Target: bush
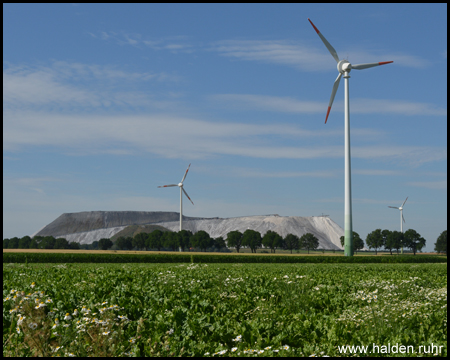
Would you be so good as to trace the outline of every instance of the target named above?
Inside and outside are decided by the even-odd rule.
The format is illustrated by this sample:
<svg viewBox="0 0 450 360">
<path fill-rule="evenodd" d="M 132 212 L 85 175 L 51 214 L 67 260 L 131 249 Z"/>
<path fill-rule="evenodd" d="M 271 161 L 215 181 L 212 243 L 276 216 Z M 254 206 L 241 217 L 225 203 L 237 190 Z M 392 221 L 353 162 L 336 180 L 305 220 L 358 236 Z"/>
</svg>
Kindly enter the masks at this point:
<svg viewBox="0 0 450 360">
<path fill-rule="evenodd" d="M 190 263 L 192 258 L 195 263 L 446 263 L 448 258 L 441 256 L 426 255 L 416 256 L 411 255 L 397 256 L 365 256 L 357 257 L 335 256 L 268 256 L 264 255 L 260 256 L 255 255 L 251 256 L 239 255 L 195 255 L 179 253 L 171 254 L 94 254 L 72 253 L 3 253 L 3 263 L 25 263 L 27 258 L 28 263 Z"/>
</svg>

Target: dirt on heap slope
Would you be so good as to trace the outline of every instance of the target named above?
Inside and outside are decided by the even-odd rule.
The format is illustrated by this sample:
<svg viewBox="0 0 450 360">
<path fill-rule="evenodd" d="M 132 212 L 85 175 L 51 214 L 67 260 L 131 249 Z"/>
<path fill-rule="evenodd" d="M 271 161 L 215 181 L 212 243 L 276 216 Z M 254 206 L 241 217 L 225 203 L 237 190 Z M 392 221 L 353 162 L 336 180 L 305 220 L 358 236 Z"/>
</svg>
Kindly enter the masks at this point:
<svg viewBox="0 0 450 360">
<path fill-rule="evenodd" d="M 90 212 L 65 213 L 43 228 L 32 236 L 52 236 L 56 237 L 62 235 L 93 231 L 95 230 L 122 227 L 130 225 L 140 225 L 164 222 L 179 221 L 179 213 L 175 212 L 155 212 L 133 211 L 88 211 Z M 198 219 L 183 216 L 183 220 Z"/>
</svg>

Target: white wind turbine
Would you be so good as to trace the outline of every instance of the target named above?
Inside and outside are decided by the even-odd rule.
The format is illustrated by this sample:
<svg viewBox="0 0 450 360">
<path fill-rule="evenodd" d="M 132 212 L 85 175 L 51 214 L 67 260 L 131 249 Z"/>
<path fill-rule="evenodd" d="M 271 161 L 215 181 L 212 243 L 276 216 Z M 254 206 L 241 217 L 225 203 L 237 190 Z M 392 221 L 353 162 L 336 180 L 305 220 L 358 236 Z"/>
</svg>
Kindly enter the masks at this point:
<svg viewBox="0 0 450 360">
<path fill-rule="evenodd" d="M 403 233 L 403 222 L 405 222 L 405 220 L 402 213 L 404 204 L 405 204 L 408 198 L 409 197 L 407 197 L 400 207 L 387 206 L 390 208 L 399 209 L 400 211 L 400 217 L 401 233 Z M 403 247 L 402 245 L 401 252 L 402 254 L 403 252 Z"/>
<path fill-rule="evenodd" d="M 348 60 L 340 60 L 335 50 L 319 31 L 309 18 L 308 20 L 311 24 L 337 63 L 337 67 L 339 74 L 334 83 L 328 108 L 325 122 L 326 124 L 342 75 L 344 75 L 345 83 L 345 224 L 344 228 L 345 234 L 344 252 L 346 256 L 353 256 L 353 243 L 352 220 L 351 191 L 351 178 L 350 145 L 349 96 L 349 73 L 352 69 L 361 70 L 394 62 L 392 61 L 371 63 L 352 65 Z"/>
<path fill-rule="evenodd" d="M 169 184 L 171 185 L 158 186 L 158 188 L 169 187 L 174 187 L 178 186 L 180 189 L 180 232 L 182 229 L 182 198 L 183 192 L 191 202 L 194 206 L 194 204 L 183 187 L 183 183 L 186 177 L 189 170 L 191 164 L 190 163 L 180 183 L 178 184 Z M 180 250 L 181 252 L 181 247 Z"/>
</svg>

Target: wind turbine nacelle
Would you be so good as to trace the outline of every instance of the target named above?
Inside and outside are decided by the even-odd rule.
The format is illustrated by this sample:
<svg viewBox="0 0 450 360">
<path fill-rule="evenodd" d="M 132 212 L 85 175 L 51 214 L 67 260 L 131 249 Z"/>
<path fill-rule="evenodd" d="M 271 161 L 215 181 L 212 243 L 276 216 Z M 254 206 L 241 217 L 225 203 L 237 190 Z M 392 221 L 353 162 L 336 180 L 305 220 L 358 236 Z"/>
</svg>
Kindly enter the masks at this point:
<svg viewBox="0 0 450 360">
<path fill-rule="evenodd" d="M 184 186 L 183 185 L 181 182 L 177 185 L 180 187 Z"/>
<path fill-rule="evenodd" d="M 345 60 L 342 60 L 338 62 L 337 67 L 338 71 L 343 74 L 344 74 L 345 71 L 350 72 L 351 70 L 351 65 L 349 61 Z"/>
</svg>

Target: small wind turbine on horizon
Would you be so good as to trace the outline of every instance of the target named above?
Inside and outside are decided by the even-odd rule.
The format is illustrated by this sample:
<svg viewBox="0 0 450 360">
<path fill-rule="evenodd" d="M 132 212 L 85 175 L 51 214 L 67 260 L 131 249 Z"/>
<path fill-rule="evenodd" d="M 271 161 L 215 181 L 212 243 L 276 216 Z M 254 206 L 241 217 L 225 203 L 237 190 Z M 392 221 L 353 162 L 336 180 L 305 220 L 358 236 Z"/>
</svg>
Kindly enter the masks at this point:
<svg viewBox="0 0 450 360">
<path fill-rule="evenodd" d="M 408 198 L 409 197 L 407 197 L 400 207 L 387 206 L 390 208 L 399 209 L 400 211 L 400 223 L 401 233 L 403 233 L 403 222 L 405 222 L 405 220 L 402 213 L 404 204 L 405 204 Z M 401 253 L 403 253 L 403 245 L 401 248 Z"/>
<path fill-rule="evenodd" d="M 393 61 L 369 63 L 352 65 L 347 59 L 340 60 L 336 51 L 324 37 L 312 22 L 310 19 L 308 19 L 311 24 L 337 63 L 337 67 L 339 74 L 334 83 L 326 116 L 325 123 L 326 124 L 342 75 L 344 75 L 345 83 L 345 210 L 344 212 L 345 216 L 344 229 L 345 235 L 344 250 L 345 256 L 353 256 L 353 242 L 352 219 L 351 192 L 351 166 L 350 145 L 349 94 L 349 73 L 352 69 L 361 70 L 381 65 L 392 63 Z"/>
<path fill-rule="evenodd" d="M 180 183 L 176 184 L 165 185 L 163 186 L 158 186 L 158 188 L 170 187 L 174 187 L 178 186 L 180 189 L 180 232 L 182 229 L 182 203 L 183 191 L 186 196 L 191 202 L 194 205 L 193 201 L 192 201 L 183 187 L 183 183 L 186 177 L 189 170 L 191 164 L 190 163 Z M 180 246 L 179 251 L 181 251 L 181 247 Z"/>
</svg>

